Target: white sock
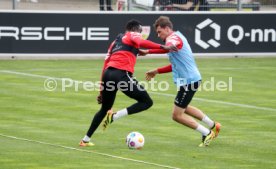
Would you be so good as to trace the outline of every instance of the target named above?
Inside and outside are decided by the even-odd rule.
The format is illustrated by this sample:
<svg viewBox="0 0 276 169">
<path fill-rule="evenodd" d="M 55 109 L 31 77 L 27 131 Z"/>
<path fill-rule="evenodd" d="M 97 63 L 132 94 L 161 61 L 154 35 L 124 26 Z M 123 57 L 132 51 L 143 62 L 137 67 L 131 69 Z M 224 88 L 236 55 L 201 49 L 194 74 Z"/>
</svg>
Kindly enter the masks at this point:
<svg viewBox="0 0 276 169">
<path fill-rule="evenodd" d="M 126 108 L 121 110 L 120 110 L 116 112 L 113 116 L 113 121 L 114 121 L 124 116 L 128 115 L 127 109 Z"/>
<path fill-rule="evenodd" d="M 90 140 L 90 136 L 89 138 L 86 134 L 82 140 L 86 142 L 89 142 Z"/>
<path fill-rule="evenodd" d="M 209 126 L 209 128 L 212 128 L 214 125 L 215 124 L 214 121 L 213 121 L 206 115 L 205 115 L 202 120 L 202 122 L 203 122 Z"/>
<path fill-rule="evenodd" d="M 204 136 L 207 136 L 210 132 L 210 130 L 200 124 L 199 124 L 197 128 L 195 129 L 198 131 Z"/>
</svg>

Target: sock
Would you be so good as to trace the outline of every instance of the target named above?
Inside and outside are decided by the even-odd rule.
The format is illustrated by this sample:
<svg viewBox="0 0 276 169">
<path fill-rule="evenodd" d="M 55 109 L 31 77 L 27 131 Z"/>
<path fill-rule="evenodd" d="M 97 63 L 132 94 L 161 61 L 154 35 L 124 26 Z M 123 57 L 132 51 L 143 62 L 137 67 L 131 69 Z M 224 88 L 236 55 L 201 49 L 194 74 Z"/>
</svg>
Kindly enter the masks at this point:
<svg viewBox="0 0 276 169">
<path fill-rule="evenodd" d="M 198 131 L 204 136 L 207 136 L 210 132 L 210 130 L 200 124 L 199 124 L 197 128 L 195 129 Z"/>
<path fill-rule="evenodd" d="M 205 115 L 202 120 L 202 122 L 203 122 L 209 126 L 209 128 L 212 128 L 214 125 L 215 124 L 214 121 L 213 121 L 206 115 Z"/>
<path fill-rule="evenodd" d="M 113 121 L 114 121 L 124 116 L 128 115 L 127 109 L 126 108 L 121 110 L 120 110 L 116 112 L 113 116 Z"/>
<path fill-rule="evenodd" d="M 90 136 L 89 138 L 86 134 L 82 140 L 85 142 L 89 142 L 90 140 Z"/>
</svg>

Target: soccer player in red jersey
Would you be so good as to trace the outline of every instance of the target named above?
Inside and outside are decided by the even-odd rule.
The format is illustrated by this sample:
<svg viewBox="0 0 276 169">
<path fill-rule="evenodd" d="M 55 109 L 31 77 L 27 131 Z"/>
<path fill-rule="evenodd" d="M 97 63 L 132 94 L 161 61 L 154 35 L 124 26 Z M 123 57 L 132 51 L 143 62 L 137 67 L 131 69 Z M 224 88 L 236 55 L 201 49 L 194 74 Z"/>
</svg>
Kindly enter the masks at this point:
<svg viewBox="0 0 276 169">
<path fill-rule="evenodd" d="M 134 72 L 134 67 L 136 62 L 136 58 L 139 53 L 139 48 L 158 49 L 163 49 L 169 51 L 176 51 L 177 49 L 174 45 L 168 46 L 158 44 L 151 41 L 142 39 L 141 33 L 142 29 L 141 23 L 135 20 L 130 20 L 126 25 L 126 32 L 118 35 L 116 39 L 112 42 L 108 50 L 108 53 L 105 59 L 102 74 L 102 79 L 101 92 L 98 98 L 98 103 L 102 104 L 101 108 L 95 115 L 93 119 L 89 129 L 84 137 L 81 141 L 79 145 L 82 146 L 92 146 L 94 145 L 90 140 L 91 137 L 102 121 L 103 121 L 103 127 L 104 129 L 110 124 L 120 118 L 127 115 L 131 115 L 145 110 L 149 108 L 154 104 L 147 92 L 143 87 L 139 85 L 137 80 L 135 80 L 132 76 Z M 131 98 L 136 100 L 137 102 L 130 106 L 121 110 L 117 111 L 116 113 L 111 110 L 115 100 L 116 94 L 119 89 L 126 95 Z"/>
</svg>

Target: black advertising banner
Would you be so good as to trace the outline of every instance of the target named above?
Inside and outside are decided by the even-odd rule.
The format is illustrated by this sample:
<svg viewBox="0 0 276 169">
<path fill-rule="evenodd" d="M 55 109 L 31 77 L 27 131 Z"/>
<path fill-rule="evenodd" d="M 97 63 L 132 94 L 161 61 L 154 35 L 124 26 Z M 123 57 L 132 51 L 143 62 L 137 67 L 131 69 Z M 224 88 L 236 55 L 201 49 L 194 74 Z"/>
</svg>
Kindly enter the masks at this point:
<svg viewBox="0 0 276 169">
<path fill-rule="evenodd" d="M 158 38 L 152 26 L 155 20 L 162 15 L 169 16 L 174 25 L 174 30 L 179 30 L 185 35 L 189 42 L 194 53 L 276 53 L 276 13 L 243 12 L 229 13 L 172 13 L 155 13 L 151 12 L 145 13 L 120 13 L 116 12 L 106 13 L 66 13 L 62 12 L 58 13 L 24 12 L 10 12 L 2 11 L 0 14 L 0 53 L 46 54 L 60 53 L 65 54 L 77 54 L 106 53 L 109 45 L 114 39 L 118 33 L 123 32 L 126 22 L 131 19 L 136 19 L 142 22 L 143 26 L 143 35 L 154 42 L 163 43 Z"/>
</svg>

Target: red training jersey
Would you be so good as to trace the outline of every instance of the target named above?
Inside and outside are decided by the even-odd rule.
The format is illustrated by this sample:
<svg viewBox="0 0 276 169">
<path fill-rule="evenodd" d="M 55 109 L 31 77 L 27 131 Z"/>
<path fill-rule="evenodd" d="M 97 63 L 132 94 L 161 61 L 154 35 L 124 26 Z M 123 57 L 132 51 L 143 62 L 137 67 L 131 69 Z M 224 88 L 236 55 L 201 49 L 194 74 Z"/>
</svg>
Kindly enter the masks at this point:
<svg viewBox="0 0 276 169">
<path fill-rule="evenodd" d="M 123 50 L 120 50 L 111 54 L 111 51 L 115 42 L 114 40 L 109 47 L 107 55 L 105 59 L 103 70 L 103 71 L 109 67 L 113 67 L 121 70 L 125 70 L 129 72 L 134 73 L 134 67 L 136 63 L 136 56 L 132 52 Z M 160 49 L 160 44 L 155 43 L 151 41 L 142 39 L 142 37 L 141 33 L 135 32 L 126 32 L 122 38 L 122 43 L 133 47 L 139 49 L 139 48 L 156 49 Z"/>
</svg>

